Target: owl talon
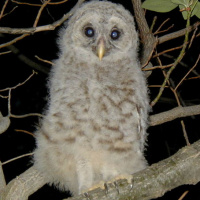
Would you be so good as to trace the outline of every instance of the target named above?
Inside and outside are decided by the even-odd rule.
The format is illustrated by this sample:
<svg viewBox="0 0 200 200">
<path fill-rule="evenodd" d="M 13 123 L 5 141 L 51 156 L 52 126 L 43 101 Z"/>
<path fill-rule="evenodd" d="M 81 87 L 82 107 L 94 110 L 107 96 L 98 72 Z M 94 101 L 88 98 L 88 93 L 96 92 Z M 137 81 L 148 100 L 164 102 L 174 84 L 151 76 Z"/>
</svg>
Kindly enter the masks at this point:
<svg viewBox="0 0 200 200">
<path fill-rule="evenodd" d="M 116 181 L 114 181 L 114 185 L 119 195 L 119 190 L 118 185 Z"/>
<path fill-rule="evenodd" d="M 107 183 L 104 183 L 105 194 L 107 195 L 108 193 L 108 187 Z"/>
<path fill-rule="evenodd" d="M 88 192 L 86 192 L 82 194 L 88 199 L 86 200 L 91 200 Z"/>
</svg>

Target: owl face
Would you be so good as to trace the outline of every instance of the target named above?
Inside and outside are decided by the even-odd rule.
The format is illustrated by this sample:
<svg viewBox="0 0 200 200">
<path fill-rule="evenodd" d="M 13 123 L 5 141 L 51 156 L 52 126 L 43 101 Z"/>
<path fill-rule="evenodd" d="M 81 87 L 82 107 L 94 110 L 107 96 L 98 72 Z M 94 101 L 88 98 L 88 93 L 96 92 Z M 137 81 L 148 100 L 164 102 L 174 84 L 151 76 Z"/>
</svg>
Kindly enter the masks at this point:
<svg viewBox="0 0 200 200">
<path fill-rule="evenodd" d="M 116 59 L 119 59 L 132 49 L 136 50 L 137 46 L 137 33 L 136 33 L 133 19 L 128 12 L 123 7 L 123 12 L 122 14 L 121 6 L 109 3 L 110 2 L 100 2 L 96 2 L 88 3 L 84 6 L 78 10 L 78 11 L 70 20 L 68 24 L 64 38 L 67 43 L 66 45 L 71 44 L 75 51 L 79 56 L 84 58 L 85 56 L 91 59 L 95 60 L 95 62 L 103 60 L 109 60 L 117 55 Z"/>
</svg>

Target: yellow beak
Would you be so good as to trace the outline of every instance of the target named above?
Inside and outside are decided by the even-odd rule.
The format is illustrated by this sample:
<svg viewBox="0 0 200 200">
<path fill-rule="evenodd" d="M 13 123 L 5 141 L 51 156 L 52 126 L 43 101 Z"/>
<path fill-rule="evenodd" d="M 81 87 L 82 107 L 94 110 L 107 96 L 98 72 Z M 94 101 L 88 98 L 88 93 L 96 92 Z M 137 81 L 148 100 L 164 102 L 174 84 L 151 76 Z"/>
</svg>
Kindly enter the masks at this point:
<svg viewBox="0 0 200 200">
<path fill-rule="evenodd" d="M 102 37 L 99 41 L 97 48 L 97 54 L 99 58 L 100 62 L 105 54 L 105 43 L 103 38 Z"/>
</svg>

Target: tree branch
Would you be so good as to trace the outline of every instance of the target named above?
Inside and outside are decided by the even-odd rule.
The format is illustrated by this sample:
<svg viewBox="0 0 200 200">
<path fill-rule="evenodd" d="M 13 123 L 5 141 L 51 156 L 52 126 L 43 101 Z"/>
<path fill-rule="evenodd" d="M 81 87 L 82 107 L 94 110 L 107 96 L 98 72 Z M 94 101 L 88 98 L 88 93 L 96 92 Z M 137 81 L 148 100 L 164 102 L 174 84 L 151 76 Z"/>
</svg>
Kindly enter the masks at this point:
<svg viewBox="0 0 200 200">
<path fill-rule="evenodd" d="M 27 200 L 29 196 L 39 189 L 40 188 L 47 182 L 45 178 L 33 167 L 30 168 L 19 176 L 14 179 L 9 183 L 1 194 L 0 196 L 0 200 Z"/>
<path fill-rule="evenodd" d="M 178 31 L 171 33 L 165 35 L 158 38 L 158 44 L 161 44 L 170 40 L 175 39 L 177 38 L 185 35 L 187 29 L 185 28 L 183 29 L 182 29 Z M 195 29 L 199 26 L 200 26 L 200 22 L 197 22 L 195 23 L 189 27 L 188 28 L 189 32 L 193 31 Z"/>
<path fill-rule="evenodd" d="M 66 14 L 60 19 L 51 24 L 42 26 L 27 28 L 16 28 L 4 27 L 0 27 L 0 33 L 15 34 L 32 34 L 38 32 L 44 31 L 53 30 L 58 26 L 59 26 L 70 17 L 85 0 L 79 0 L 75 6 L 71 9 L 71 11 Z"/>
<path fill-rule="evenodd" d="M 143 66 L 147 65 L 149 61 L 155 47 L 157 43 L 157 42 L 156 38 L 155 38 L 150 30 L 146 20 L 145 17 L 144 11 L 142 7 L 141 6 L 141 0 L 132 0 L 132 1 L 134 12 L 138 27 L 139 27 L 140 35 L 142 42 L 143 45 L 141 62 L 142 66 Z"/>
<path fill-rule="evenodd" d="M 174 155 L 149 167 L 144 170 L 134 174 L 133 175 L 132 183 L 128 183 L 126 179 L 118 180 L 115 182 L 107 184 L 107 191 L 99 188 L 84 194 L 74 197 L 68 199 L 71 200 L 119 200 L 123 199 L 146 200 L 163 196 L 163 194 L 179 186 L 186 184 L 197 184 L 200 180 L 200 140 L 193 144 L 185 147 L 180 150 Z M 41 187 L 47 182 L 41 174 L 32 167 L 9 183 L 4 191 L 1 196 L 0 200 L 26 200 L 29 195 L 33 193 Z"/>
<path fill-rule="evenodd" d="M 150 116 L 150 126 L 154 126 L 167 122 L 171 121 L 178 118 L 190 116 L 195 115 L 199 115 L 200 113 L 200 105 L 194 105 L 196 106 L 181 107 L 177 107 L 168 111 L 167 111 L 157 114 Z"/>
<path fill-rule="evenodd" d="M 197 184 L 200 180 L 200 140 L 192 145 L 185 147 L 180 150 L 174 155 L 149 167 L 144 170 L 137 173 L 133 174 L 132 184 L 128 183 L 127 180 L 120 180 L 112 184 L 108 184 L 108 193 L 101 189 L 95 190 L 88 193 L 89 198 L 82 195 L 76 196 L 78 197 L 69 198 L 69 200 L 89 200 L 87 199 L 96 200 L 119 200 L 123 199 L 136 200 L 148 200 L 160 197 L 168 191 L 172 190 L 172 189 L 185 184 Z"/>
</svg>

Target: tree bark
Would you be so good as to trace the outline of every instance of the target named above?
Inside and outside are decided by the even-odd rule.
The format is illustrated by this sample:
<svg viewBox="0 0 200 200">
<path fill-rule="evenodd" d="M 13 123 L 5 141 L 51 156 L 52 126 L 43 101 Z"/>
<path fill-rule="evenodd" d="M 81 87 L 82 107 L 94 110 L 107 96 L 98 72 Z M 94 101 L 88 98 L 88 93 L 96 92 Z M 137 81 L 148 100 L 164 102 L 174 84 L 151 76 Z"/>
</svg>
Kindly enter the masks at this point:
<svg viewBox="0 0 200 200">
<path fill-rule="evenodd" d="M 133 175 L 132 183 L 128 183 L 126 179 L 116 181 L 112 183 L 108 183 L 105 190 L 99 188 L 89 192 L 75 197 L 69 198 L 69 200 L 123 200 L 121 199 L 148 200 L 163 196 L 166 192 L 172 190 L 172 189 L 185 184 L 197 184 L 200 180 L 200 140 L 191 145 L 185 147 L 180 150 L 174 155 L 149 167 L 144 170 L 134 174 Z M 37 171 L 32 167 L 9 183 L 4 191 L 1 195 L 1 200 L 27 200 L 29 195 L 30 195 L 36 191 L 46 183 L 45 178 Z"/>
<path fill-rule="evenodd" d="M 14 179 L 8 184 L 0 195 L 0 200 L 27 200 L 30 195 L 32 194 L 40 188 L 47 182 L 45 178 L 33 167 L 31 167 L 19 176 Z"/>
</svg>

